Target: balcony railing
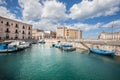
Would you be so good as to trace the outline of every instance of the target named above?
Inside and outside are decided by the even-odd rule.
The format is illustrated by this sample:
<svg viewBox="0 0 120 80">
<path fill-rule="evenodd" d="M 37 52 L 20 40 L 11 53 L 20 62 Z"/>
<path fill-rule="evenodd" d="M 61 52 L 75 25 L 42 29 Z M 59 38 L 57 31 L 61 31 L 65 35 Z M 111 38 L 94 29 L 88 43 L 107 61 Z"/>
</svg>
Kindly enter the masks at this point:
<svg viewBox="0 0 120 80">
<path fill-rule="evenodd" d="M 14 32 L 17 34 L 18 34 L 18 32 Z"/>
<path fill-rule="evenodd" d="M 4 31 L 7 33 L 10 33 L 10 31 L 8 30 Z"/>
</svg>

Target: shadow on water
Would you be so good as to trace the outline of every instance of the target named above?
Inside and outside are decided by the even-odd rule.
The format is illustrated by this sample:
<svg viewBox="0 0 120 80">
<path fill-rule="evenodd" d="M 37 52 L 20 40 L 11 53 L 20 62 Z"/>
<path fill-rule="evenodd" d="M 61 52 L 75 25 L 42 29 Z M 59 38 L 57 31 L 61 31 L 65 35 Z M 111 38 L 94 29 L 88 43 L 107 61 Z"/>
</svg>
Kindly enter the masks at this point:
<svg viewBox="0 0 120 80">
<path fill-rule="evenodd" d="M 117 64 L 120 64 L 120 57 L 118 56 L 110 56 L 100 55 L 92 53 L 87 54 L 91 57 L 103 60 L 104 61 L 109 62 L 115 64 L 113 63 Z"/>
<path fill-rule="evenodd" d="M 90 51 L 84 50 L 75 51 L 78 52 L 76 53 L 88 55 L 93 58 L 102 60 L 108 62 L 115 64 L 119 64 L 120 66 L 120 56 L 111 56 L 101 55 L 88 52 Z"/>
</svg>

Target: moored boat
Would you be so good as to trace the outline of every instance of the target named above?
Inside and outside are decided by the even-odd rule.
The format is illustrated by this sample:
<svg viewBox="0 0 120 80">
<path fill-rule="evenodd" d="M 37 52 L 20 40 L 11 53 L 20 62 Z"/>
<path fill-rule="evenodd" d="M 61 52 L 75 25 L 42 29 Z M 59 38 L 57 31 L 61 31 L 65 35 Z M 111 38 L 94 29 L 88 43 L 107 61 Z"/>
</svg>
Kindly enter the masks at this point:
<svg viewBox="0 0 120 80">
<path fill-rule="evenodd" d="M 75 51 L 77 49 L 74 47 L 62 47 L 61 49 L 65 51 Z"/>
<path fill-rule="evenodd" d="M 47 43 L 43 40 L 40 41 L 38 41 L 38 43 L 43 44 Z"/>
<path fill-rule="evenodd" d="M 90 52 L 101 55 L 111 56 L 115 54 L 115 51 L 101 50 L 103 49 L 93 48 L 88 49 L 90 50 Z"/>
<path fill-rule="evenodd" d="M 9 44 L 5 43 L 1 44 L 0 45 L 0 53 L 5 53 L 14 52 L 18 50 L 19 49 L 15 46 L 10 46 Z"/>
</svg>

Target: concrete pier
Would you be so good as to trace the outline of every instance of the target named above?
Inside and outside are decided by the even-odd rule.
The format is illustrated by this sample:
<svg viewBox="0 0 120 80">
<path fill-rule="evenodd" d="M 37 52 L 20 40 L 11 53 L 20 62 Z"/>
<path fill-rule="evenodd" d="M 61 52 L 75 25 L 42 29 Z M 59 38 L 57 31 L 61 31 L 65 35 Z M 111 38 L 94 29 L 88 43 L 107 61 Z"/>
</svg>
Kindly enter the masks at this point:
<svg viewBox="0 0 120 80">
<path fill-rule="evenodd" d="M 52 42 L 53 43 L 54 42 L 61 41 L 61 43 L 64 43 L 71 44 L 78 49 L 81 49 L 88 50 L 88 48 L 97 48 L 107 50 L 111 50 L 109 51 L 115 50 L 116 51 L 115 55 L 118 56 L 120 56 L 120 40 L 115 41 L 117 40 L 92 40 L 88 39 L 84 40 L 78 40 L 80 41 L 76 40 L 72 40 L 58 39 L 46 39 L 46 42 Z"/>
</svg>

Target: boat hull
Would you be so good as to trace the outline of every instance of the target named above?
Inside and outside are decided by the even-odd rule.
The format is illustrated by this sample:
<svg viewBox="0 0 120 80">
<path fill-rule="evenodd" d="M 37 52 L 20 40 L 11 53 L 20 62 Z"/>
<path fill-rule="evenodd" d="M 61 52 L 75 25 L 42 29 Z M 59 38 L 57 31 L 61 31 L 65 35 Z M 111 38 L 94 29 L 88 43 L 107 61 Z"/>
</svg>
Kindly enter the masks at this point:
<svg viewBox="0 0 120 80">
<path fill-rule="evenodd" d="M 115 54 L 115 51 L 111 51 L 98 49 L 91 48 L 89 49 L 91 53 L 93 53 L 101 55 L 112 56 Z"/>
<path fill-rule="evenodd" d="M 6 53 L 17 52 L 18 51 L 17 47 L 16 49 L 8 49 L 0 50 L 0 53 Z"/>
<path fill-rule="evenodd" d="M 62 47 L 61 49 L 65 51 L 75 51 L 77 49 L 73 47 Z"/>
</svg>

